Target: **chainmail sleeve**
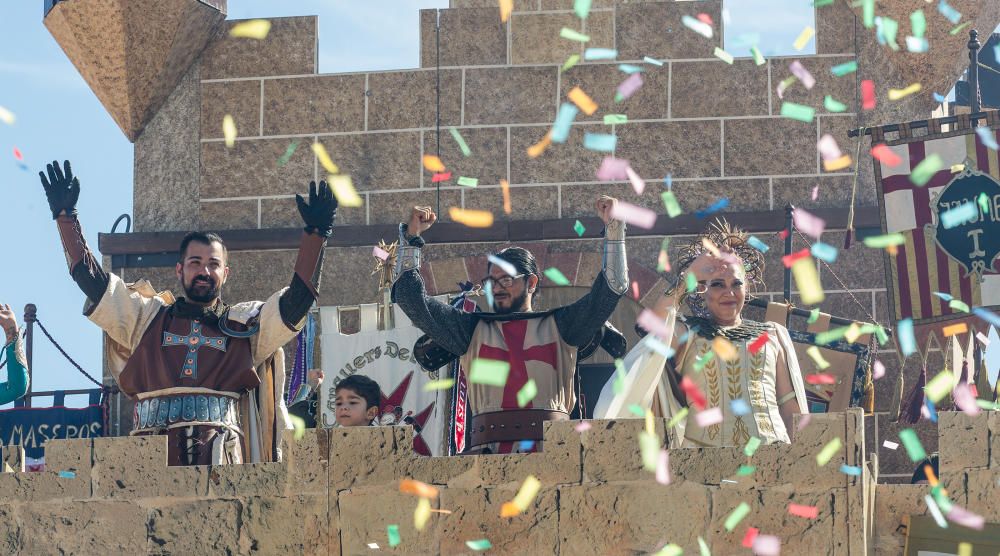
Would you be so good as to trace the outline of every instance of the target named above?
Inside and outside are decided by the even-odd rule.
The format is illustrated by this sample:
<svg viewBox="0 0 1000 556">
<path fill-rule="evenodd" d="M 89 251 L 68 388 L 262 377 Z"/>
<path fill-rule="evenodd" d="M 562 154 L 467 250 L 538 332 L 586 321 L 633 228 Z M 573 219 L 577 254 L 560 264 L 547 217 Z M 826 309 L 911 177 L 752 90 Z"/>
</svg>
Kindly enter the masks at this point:
<svg viewBox="0 0 1000 556">
<path fill-rule="evenodd" d="M 572 304 L 557 309 L 554 314 L 557 326 L 563 339 L 572 346 L 579 347 L 586 345 L 614 311 L 621 295 L 612 290 L 608 283 L 605 273 L 601 272 L 598 276 L 589 292 Z"/>
<path fill-rule="evenodd" d="M 418 270 L 412 269 L 401 273 L 394 284 L 392 291 L 393 302 L 397 304 L 414 324 L 428 335 L 437 343 L 455 355 L 462 355 L 467 351 L 479 319 L 472 313 L 468 313 L 428 296 Z"/>
</svg>

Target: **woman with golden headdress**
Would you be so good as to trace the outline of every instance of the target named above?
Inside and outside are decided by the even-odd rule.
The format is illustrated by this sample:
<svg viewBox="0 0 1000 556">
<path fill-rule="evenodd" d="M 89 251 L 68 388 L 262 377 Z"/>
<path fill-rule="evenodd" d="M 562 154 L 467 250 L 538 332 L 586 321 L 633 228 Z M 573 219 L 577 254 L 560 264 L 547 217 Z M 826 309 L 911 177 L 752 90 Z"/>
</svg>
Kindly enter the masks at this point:
<svg viewBox="0 0 1000 556">
<path fill-rule="evenodd" d="M 656 318 L 641 322 L 650 332 L 625 358 L 626 377 L 609 380 L 595 409 L 595 417 L 624 417 L 624 409 L 636 402 L 672 419 L 687 408 L 687 415 L 678 419 L 670 440 L 671 447 L 743 446 L 753 436 L 765 443 L 790 442 L 793 414 L 808 413 L 803 383 L 791 339 L 785 326 L 773 322 L 761 323 L 744 319 L 741 314 L 750 292 L 763 287 L 763 254 L 748 243 L 748 235 L 722 222 L 716 222 L 708 231 L 681 248 L 673 263 L 680 277 L 676 286 L 661 296 L 652 311 Z M 690 314 L 678 317 L 679 305 L 686 305 Z"/>
</svg>

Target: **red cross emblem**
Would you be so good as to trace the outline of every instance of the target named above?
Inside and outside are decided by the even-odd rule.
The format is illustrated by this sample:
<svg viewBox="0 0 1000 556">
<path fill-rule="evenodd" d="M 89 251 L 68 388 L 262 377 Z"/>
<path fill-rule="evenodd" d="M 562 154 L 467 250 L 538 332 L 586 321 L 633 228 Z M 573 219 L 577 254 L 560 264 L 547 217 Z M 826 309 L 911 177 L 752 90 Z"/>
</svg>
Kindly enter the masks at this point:
<svg viewBox="0 0 1000 556">
<path fill-rule="evenodd" d="M 502 405 L 502 409 L 518 409 L 517 394 L 529 379 L 527 371 L 527 361 L 537 361 L 547 363 L 555 371 L 557 363 L 558 344 L 554 342 L 535 346 L 525 349 L 525 339 L 528 322 L 526 319 L 501 322 L 501 331 L 508 350 L 497 347 L 485 345 L 480 346 L 478 358 L 501 360 L 510 362 L 510 369 L 504 389 Z M 532 408 L 533 404 L 529 402 L 524 408 Z"/>
</svg>

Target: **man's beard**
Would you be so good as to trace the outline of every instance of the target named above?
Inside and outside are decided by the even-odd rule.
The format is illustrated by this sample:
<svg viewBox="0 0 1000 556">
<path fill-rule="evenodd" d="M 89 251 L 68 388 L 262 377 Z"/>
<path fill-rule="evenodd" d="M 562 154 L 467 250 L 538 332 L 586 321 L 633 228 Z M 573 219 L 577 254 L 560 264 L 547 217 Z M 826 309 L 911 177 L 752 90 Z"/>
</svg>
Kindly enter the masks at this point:
<svg viewBox="0 0 1000 556">
<path fill-rule="evenodd" d="M 494 304 L 494 311 L 498 314 L 507 314 L 515 312 L 523 312 L 526 305 L 528 292 L 524 290 L 521 295 L 515 298 L 511 298 L 511 303 L 509 307 L 504 308 Z"/>
<path fill-rule="evenodd" d="M 201 303 L 207 303 L 213 301 L 219 297 L 219 288 L 215 281 L 209 276 L 203 274 L 192 279 L 191 284 L 184 287 L 186 296 L 189 300 Z M 200 285 L 195 287 L 196 280 L 204 280 L 208 285 L 207 289 Z"/>
</svg>

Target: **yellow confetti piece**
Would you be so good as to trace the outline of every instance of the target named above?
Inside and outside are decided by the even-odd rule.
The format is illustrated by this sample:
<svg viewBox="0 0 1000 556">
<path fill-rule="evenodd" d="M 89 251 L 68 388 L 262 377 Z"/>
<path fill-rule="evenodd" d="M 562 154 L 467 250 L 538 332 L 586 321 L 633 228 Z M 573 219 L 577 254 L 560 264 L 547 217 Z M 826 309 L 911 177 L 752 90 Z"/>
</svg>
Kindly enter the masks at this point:
<svg viewBox="0 0 1000 556">
<path fill-rule="evenodd" d="M 646 408 L 644 415 L 645 425 L 645 431 L 651 435 L 655 435 L 655 426 L 654 417 L 652 411 Z"/>
<path fill-rule="evenodd" d="M 517 400 L 518 406 L 522 408 L 529 404 L 534 399 L 537 394 L 537 385 L 534 379 L 529 379 L 517 393 Z"/>
<path fill-rule="evenodd" d="M 402 479 L 399 486 L 399 490 L 401 493 L 414 495 L 428 499 L 437 497 L 440 491 L 435 487 L 419 481 L 411 479 Z"/>
<path fill-rule="evenodd" d="M 895 89 L 889 88 L 888 97 L 890 101 L 898 100 L 910 95 L 917 93 L 923 89 L 920 83 L 914 83 L 903 89 Z"/>
<path fill-rule="evenodd" d="M 523 512 L 527 510 L 536 497 L 541 487 L 541 483 L 534 475 L 529 475 L 524 481 L 512 502 L 517 507 Z"/>
<path fill-rule="evenodd" d="M 293 438 L 297 441 L 301 440 L 304 436 L 306 427 L 303 419 L 299 416 L 290 414 L 289 416 L 294 429 L 294 433 Z"/>
<path fill-rule="evenodd" d="M 834 160 L 824 160 L 824 170 L 830 172 L 842 170 L 851 166 L 853 161 L 849 154 L 845 154 L 842 156 Z"/>
<path fill-rule="evenodd" d="M 644 470 L 655 472 L 660 448 L 660 443 L 657 437 L 645 431 L 640 431 L 639 436 L 640 452 Z"/>
<path fill-rule="evenodd" d="M 432 155 L 424 155 L 422 161 L 423 165 L 425 169 L 431 172 L 443 172 L 446 170 L 445 166 L 442 162 L 438 156 Z"/>
<path fill-rule="evenodd" d="M 960 542 L 958 546 L 958 556 L 973 556 L 973 544 L 966 542 Z"/>
<path fill-rule="evenodd" d="M 222 128 L 226 147 L 231 148 L 234 146 L 237 135 L 237 129 L 233 118 L 230 114 L 226 114 L 223 119 Z"/>
<path fill-rule="evenodd" d="M 854 343 L 862 334 L 861 328 L 859 327 L 857 323 L 852 323 L 847 329 L 844 334 L 845 339 L 850 343 Z"/>
<path fill-rule="evenodd" d="M 954 375 L 948 370 L 943 370 L 928 382 L 924 388 L 927 398 L 936 403 L 948 395 L 952 390 L 954 383 Z"/>
<path fill-rule="evenodd" d="M 501 19 L 502 22 L 507 22 L 513 10 L 513 0 L 499 0 L 499 7 Z"/>
<path fill-rule="evenodd" d="M 793 43 L 794 48 L 799 51 L 803 50 L 815 33 L 815 30 L 810 26 L 806 26 L 803 30 Z"/>
<path fill-rule="evenodd" d="M 791 269 L 801 297 L 802 303 L 808 305 L 813 305 L 821 303 L 825 298 L 825 294 L 821 286 L 816 266 L 812 257 L 804 257 L 799 259 L 792 265 Z"/>
<path fill-rule="evenodd" d="M 551 144 L 551 130 L 537 143 L 531 146 L 527 150 L 527 155 L 531 158 L 536 158 L 542 154 Z"/>
<path fill-rule="evenodd" d="M 340 175 L 332 175 L 328 176 L 328 182 L 334 193 L 340 206 L 347 207 L 359 207 L 363 205 L 363 201 L 354 188 L 350 175 Z"/>
<path fill-rule="evenodd" d="M 722 336 L 718 336 L 713 340 L 712 349 L 718 357 L 725 361 L 734 361 L 739 357 L 739 353 L 733 344 Z"/>
<path fill-rule="evenodd" d="M 423 387 L 423 391 L 426 392 L 449 389 L 455 384 L 455 379 L 440 379 L 438 380 L 433 380 L 426 383 Z"/>
<path fill-rule="evenodd" d="M 719 47 L 715 47 L 714 52 L 714 56 L 718 58 L 724 62 L 730 65 L 734 64 L 734 57 L 729 53 Z"/>
<path fill-rule="evenodd" d="M 960 334 L 965 334 L 968 330 L 966 323 L 958 323 L 953 325 L 947 326 L 942 329 L 942 332 L 945 337 L 948 337 Z"/>
<path fill-rule="evenodd" d="M 318 160 L 325 170 L 331 174 L 339 174 L 340 172 L 338 167 L 332 160 L 323 144 L 319 142 L 312 143 L 312 150 L 315 154 Z"/>
<path fill-rule="evenodd" d="M 842 441 L 838 436 L 826 444 L 816 456 L 816 461 L 819 466 L 825 466 L 842 447 Z"/>
<path fill-rule="evenodd" d="M 567 93 L 567 97 L 582 111 L 587 115 L 592 115 L 598 108 L 597 103 L 586 93 L 580 87 L 576 86 Z"/>
<path fill-rule="evenodd" d="M 472 362 L 469 374 L 469 379 L 472 384 L 483 384 L 498 387 L 504 387 L 507 380 L 510 368 L 510 364 L 506 361 L 482 358 L 476 358 Z"/>
<path fill-rule="evenodd" d="M 261 19 L 256 19 L 238 23 L 231 28 L 229 33 L 230 37 L 239 38 L 249 38 L 261 40 L 267 37 L 272 25 L 269 20 Z"/>
<path fill-rule="evenodd" d="M 16 117 L 14 113 L 2 106 L 0 106 L 0 121 L 4 122 L 5 124 L 13 126 L 16 121 Z"/>
<path fill-rule="evenodd" d="M 676 415 L 671 418 L 667 425 L 668 428 L 672 428 L 682 421 L 686 418 L 689 412 L 688 407 L 683 407 Z"/>
<path fill-rule="evenodd" d="M 417 531 L 422 531 L 425 527 L 431 516 L 431 509 L 430 500 L 426 498 L 421 498 L 418 503 L 414 513 L 414 525 Z"/>
<path fill-rule="evenodd" d="M 485 228 L 493 225 L 494 219 L 492 212 L 483 210 L 463 209 L 456 207 L 449 207 L 449 215 L 452 220 L 456 222 L 470 227 L 479 228 Z"/>
<path fill-rule="evenodd" d="M 811 357 L 816 364 L 819 370 L 823 370 L 827 369 L 831 364 L 825 360 L 817 346 L 812 346 L 806 350 L 808 355 Z"/>
<path fill-rule="evenodd" d="M 505 179 L 501 179 L 500 182 L 501 189 L 503 202 L 503 209 L 505 214 L 511 214 L 512 210 L 511 204 L 509 183 Z"/>
</svg>

